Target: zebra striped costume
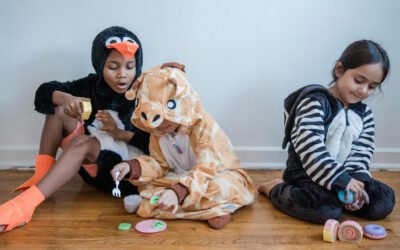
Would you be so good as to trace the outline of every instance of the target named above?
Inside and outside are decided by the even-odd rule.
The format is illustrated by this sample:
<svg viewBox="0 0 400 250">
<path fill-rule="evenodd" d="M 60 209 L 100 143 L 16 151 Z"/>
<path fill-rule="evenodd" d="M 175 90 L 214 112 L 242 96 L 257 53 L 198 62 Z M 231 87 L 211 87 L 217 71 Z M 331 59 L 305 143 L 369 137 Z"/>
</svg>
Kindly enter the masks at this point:
<svg viewBox="0 0 400 250">
<path fill-rule="evenodd" d="M 331 95 L 328 89 L 320 85 L 308 85 L 290 94 L 285 100 L 285 136 L 283 142 L 283 148 L 288 147 L 288 153 L 287 166 L 283 175 L 284 183 L 278 185 L 273 188 L 269 195 L 271 202 L 280 210 L 294 217 L 308 221 L 322 224 L 329 218 L 339 219 L 343 211 L 342 207 L 336 196 L 336 192 L 341 189 L 345 189 L 351 178 L 364 182 L 366 190 L 370 197 L 370 204 L 364 206 L 353 214 L 369 218 L 382 218 L 391 212 L 394 205 L 394 192 L 390 187 L 372 178 L 369 169 L 370 163 L 374 150 L 374 120 L 372 111 L 367 105 L 360 102 L 344 108 L 341 102 Z"/>
<path fill-rule="evenodd" d="M 303 88 L 289 96 L 285 101 L 285 130 L 287 134 L 283 146 L 290 143 L 293 148 L 290 152 L 299 156 L 300 164 L 292 164 L 288 162 L 288 172 L 293 166 L 297 167 L 301 165 L 307 176 L 320 185 L 331 191 L 333 185 L 344 190 L 352 176 L 363 181 L 368 181 L 371 176 L 369 170 L 370 161 L 374 151 L 374 123 L 373 114 L 371 110 L 367 105 L 360 102 L 350 105 L 346 110 L 341 103 L 334 97 L 329 92 L 325 87 L 318 85 L 311 85 Z M 298 98 L 301 93 L 301 99 Z"/>
</svg>

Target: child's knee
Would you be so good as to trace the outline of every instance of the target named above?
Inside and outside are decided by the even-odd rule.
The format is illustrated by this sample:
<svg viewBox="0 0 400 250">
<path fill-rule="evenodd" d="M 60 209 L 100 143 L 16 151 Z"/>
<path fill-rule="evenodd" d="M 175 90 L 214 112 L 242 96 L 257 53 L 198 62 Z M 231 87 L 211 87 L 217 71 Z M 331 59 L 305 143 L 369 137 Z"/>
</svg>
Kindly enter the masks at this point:
<svg viewBox="0 0 400 250">
<path fill-rule="evenodd" d="M 86 135 L 78 135 L 72 139 L 68 146 L 67 150 L 70 151 L 74 151 L 75 156 L 81 156 L 85 158 L 90 160 L 90 162 L 95 162 L 97 159 L 97 155 L 94 154 L 93 151 L 96 145 L 94 143 L 94 139 Z"/>
<path fill-rule="evenodd" d="M 337 200 L 334 195 L 324 190 L 311 186 L 304 188 L 295 187 L 291 185 L 279 184 L 271 190 L 271 195 L 270 200 L 278 209 L 296 218 L 307 221 L 320 224 L 324 224 L 327 219 L 339 219 L 343 213 L 343 209 L 341 205 Z"/>
<path fill-rule="evenodd" d="M 219 198 L 224 200 L 233 198 L 231 196 L 239 196 L 248 198 L 250 204 L 254 198 L 254 194 L 249 191 L 246 187 L 244 178 L 233 171 L 226 171 L 214 177 L 210 183 L 207 192 L 212 193 L 216 193 Z"/>
<path fill-rule="evenodd" d="M 71 147 L 76 148 L 80 147 L 83 148 L 88 147 L 88 142 L 89 144 L 90 137 L 86 135 L 77 135 L 72 139 L 70 143 Z"/>
<path fill-rule="evenodd" d="M 62 106 L 55 106 L 54 109 L 54 115 L 60 117 L 62 117 L 66 115 L 64 111 L 64 107 Z"/>
<path fill-rule="evenodd" d="M 370 203 L 367 216 L 369 219 L 376 220 L 385 218 L 385 217 L 391 213 L 394 207 L 395 203 L 395 193 L 393 189 L 387 185 L 379 182 L 377 183 L 379 184 L 374 187 L 376 188 L 371 188 L 370 201 Z"/>
</svg>

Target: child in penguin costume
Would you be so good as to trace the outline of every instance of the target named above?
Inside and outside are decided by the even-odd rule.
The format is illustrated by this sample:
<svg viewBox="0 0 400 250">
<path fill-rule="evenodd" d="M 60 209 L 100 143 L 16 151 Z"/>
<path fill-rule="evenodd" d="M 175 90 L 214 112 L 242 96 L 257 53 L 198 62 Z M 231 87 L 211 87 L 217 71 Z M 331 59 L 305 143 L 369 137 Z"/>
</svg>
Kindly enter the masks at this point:
<svg viewBox="0 0 400 250">
<path fill-rule="evenodd" d="M 139 39 L 130 31 L 122 27 L 114 26 L 101 31 L 95 38 L 92 45 L 92 63 L 96 73 L 75 81 L 65 82 L 52 81 L 42 84 L 35 93 L 35 110 L 46 115 L 41 139 L 39 153 L 36 157 L 34 175 L 13 191 L 24 191 L 13 199 L 0 206 L 0 232 L 9 231 L 18 226 L 29 222 L 36 207 L 74 177 L 79 172 L 84 181 L 103 191 L 110 192 L 115 185 L 110 173 L 111 168 L 122 161 L 148 152 L 149 135 L 133 126 L 129 121 L 135 107 L 131 101 L 125 99 L 124 94 L 141 74 L 142 66 L 142 48 Z M 138 189 L 127 182 L 123 181 L 120 185 L 121 195 L 136 194 Z M 86 120 L 82 119 L 83 110 L 82 101 L 90 101 L 92 108 L 91 116 Z M 55 157 L 58 147 L 64 151 L 56 162 Z M 173 67 L 177 63 L 167 63 L 166 66 Z"/>
</svg>

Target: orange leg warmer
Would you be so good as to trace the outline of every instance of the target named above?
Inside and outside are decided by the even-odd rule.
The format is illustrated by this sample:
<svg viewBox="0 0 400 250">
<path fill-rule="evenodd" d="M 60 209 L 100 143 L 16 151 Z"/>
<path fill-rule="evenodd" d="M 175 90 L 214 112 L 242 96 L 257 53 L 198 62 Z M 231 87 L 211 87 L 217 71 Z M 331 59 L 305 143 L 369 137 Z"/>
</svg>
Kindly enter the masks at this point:
<svg viewBox="0 0 400 250">
<path fill-rule="evenodd" d="M 45 198 L 41 191 L 35 186 L 31 186 L 31 187 L 16 197 L 0 206 L 0 225 L 6 226 L 2 232 L 6 232 L 11 230 L 18 226 L 30 222 L 31 218 L 36 207 L 45 200 Z"/>
<path fill-rule="evenodd" d="M 18 187 L 11 192 L 15 192 L 28 189 L 30 186 L 35 185 L 44 177 L 54 164 L 55 160 L 53 156 L 45 155 L 38 155 L 36 156 L 35 167 L 35 172 L 33 176 Z"/>
</svg>

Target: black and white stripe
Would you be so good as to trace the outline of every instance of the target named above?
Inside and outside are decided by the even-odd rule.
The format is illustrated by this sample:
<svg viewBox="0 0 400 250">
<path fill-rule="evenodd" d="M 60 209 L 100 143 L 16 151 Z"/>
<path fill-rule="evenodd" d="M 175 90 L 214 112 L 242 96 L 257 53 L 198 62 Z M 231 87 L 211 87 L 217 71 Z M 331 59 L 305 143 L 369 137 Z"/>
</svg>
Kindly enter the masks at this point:
<svg viewBox="0 0 400 250">
<path fill-rule="evenodd" d="M 375 133 L 375 127 L 373 114 L 370 108 L 367 105 L 366 108 L 363 119 L 363 129 L 360 135 L 357 140 L 353 141 L 351 151 L 344 164 L 345 167 L 352 173 L 363 173 L 367 174 L 371 176 L 369 169 L 370 163 L 375 147 L 374 139 Z"/>
<path fill-rule="evenodd" d="M 348 124 L 347 110 L 342 109 L 332 121 L 339 120 L 341 121 L 325 125 L 325 113 L 328 107 L 324 107 L 321 102 L 314 98 L 305 98 L 299 104 L 296 109 L 296 115 L 291 133 L 291 141 L 295 150 L 298 155 L 307 174 L 313 181 L 330 190 L 332 184 L 337 177 L 344 173 L 365 173 L 370 175 L 368 170 L 374 147 L 373 137 L 374 135 L 374 124 L 371 110 L 368 108 L 362 117 L 353 112 L 353 120 L 359 120 L 360 128 L 351 128 L 352 124 Z M 330 148 L 327 147 L 326 142 L 331 138 L 326 138 L 329 133 L 333 135 L 330 142 Z M 338 162 L 338 158 L 344 158 L 345 162 Z M 336 147 L 343 147 L 342 150 Z M 332 124 L 332 128 L 328 127 Z"/>
</svg>

